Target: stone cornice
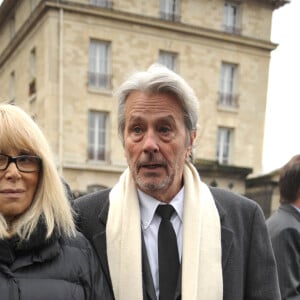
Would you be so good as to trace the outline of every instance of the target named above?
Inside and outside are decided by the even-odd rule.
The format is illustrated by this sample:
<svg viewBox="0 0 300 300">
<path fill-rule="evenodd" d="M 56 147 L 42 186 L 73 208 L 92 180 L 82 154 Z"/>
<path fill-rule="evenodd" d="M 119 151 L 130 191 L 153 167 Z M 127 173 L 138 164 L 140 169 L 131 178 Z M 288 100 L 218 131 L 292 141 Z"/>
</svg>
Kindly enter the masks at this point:
<svg viewBox="0 0 300 300">
<path fill-rule="evenodd" d="M 47 5 L 50 7 L 62 8 L 67 11 L 77 12 L 81 14 L 94 15 L 116 22 L 122 22 L 134 25 L 158 29 L 180 34 L 200 37 L 232 43 L 261 49 L 261 50 L 272 51 L 278 46 L 270 41 L 261 40 L 241 35 L 227 33 L 220 30 L 215 30 L 179 22 L 173 22 L 162 20 L 158 18 L 135 14 L 103 8 L 97 8 L 93 6 L 67 1 L 62 1 L 58 2 L 53 0 L 51 1 L 47 1 Z"/>
<path fill-rule="evenodd" d="M 275 9 L 280 7 L 288 3 L 290 3 L 290 0 L 248 0 L 249 2 L 251 1 L 255 2 L 259 2 L 261 4 L 265 4 L 270 5 L 272 9 Z M 239 4 L 243 3 L 246 0 L 230 0 Z"/>
<path fill-rule="evenodd" d="M 278 8 L 288 3 L 290 3 L 290 0 L 266 0 L 269 2 L 273 5 L 274 8 Z"/>
<path fill-rule="evenodd" d="M 202 159 L 197 159 L 192 162 L 200 173 L 202 172 L 206 174 L 216 173 L 221 174 L 225 174 L 223 173 L 239 176 L 242 178 L 246 178 L 249 174 L 253 172 L 252 168 L 229 165 L 219 164 L 218 161 Z"/>
<path fill-rule="evenodd" d="M 183 23 L 167 21 L 152 17 L 118 11 L 112 9 L 100 8 L 85 4 L 77 3 L 70 1 L 64 1 L 49 0 L 45 1 L 41 1 L 34 11 L 20 29 L 17 31 L 15 36 L 9 44 L 0 55 L 0 68 L 14 50 L 21 42 L 28 33 L 40 20 L 47 11 L 52 10 L 57 10 L 62 9 L 67 12 L 89 15 L 109 20 L 114 24 L 119 23 L 134 25 L 143 28 L 155 29 L 185 36 L 189 36 L 195 38 L 201 38 L 214 41 L 251 48 L 265 52 L 268 54 L 278 46 L 270 41 L 257 39 L 241 35 L 226 33 L 220 30 L 215 30 Z M 14 1 L 4 1 L 3 4 L 0 8 L 0 21 L 6 18 L 2 16 L 8 13 L 9 9 L 12 9 L 21 0 L 16 0 Z"/>
</svg>

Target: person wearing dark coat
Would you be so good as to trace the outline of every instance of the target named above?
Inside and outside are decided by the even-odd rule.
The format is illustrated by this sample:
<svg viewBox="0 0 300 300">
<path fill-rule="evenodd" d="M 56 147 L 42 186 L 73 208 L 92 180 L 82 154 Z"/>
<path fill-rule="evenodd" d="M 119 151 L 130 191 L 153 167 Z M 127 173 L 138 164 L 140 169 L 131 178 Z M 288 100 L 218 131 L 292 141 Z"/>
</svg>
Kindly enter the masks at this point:
<svg viewBox="0 0 300 300">
<path fill-rule="evenodd" d="M 115 185 L 110 189 L 90 194 L 74 200 L 74 207 L 77 213 L 77 222 L 79 230 L 91 241 L 98 254 L 107 279 L 116 300 L 279 300 L 280 296 L 275 261 L 262 210 L 254 201 L 228 191 L 219 189 L 210 189 L 201 179 L 196 168 L 190 161 L 193 146 L 197 135 L 198 111 L 198 99 L 189 85 L 177 74 L 160 65 L 153 65 L 146 71 L 136 73 L 123 83 L 117 93 L 119 101 L 118 126 L 128 165 Z"/>
<path fill-rule="evenodd" d="M 279 184 L 280 198 L 280 206 L 270 217 L 267 221 L 267 225 L 270 235 L 276 259 L 281 293 L 282 300 L 300 300 L 300 155 L 296 155 L 290 159 L 288 163 L 284 165 L 280 172 Z"/>
<path fill-rule="evenodd" d="M 275 264 L 272 253 L 269 237 L 266 230 L 263 213 L 260 208 L 255 202 L 228 191 L 216 188 L 210 188 L 216 204 L 221 221 L 222 249 L 223 297 L 222 300 L 250 300 L 254 299 L 267 300 L 279 300 L 280 297 Z M 75 206 L 80 213 L 78 217 L 78 226 L 90 241 L 91 239 L 101 261 L 107 280 L 111 282 L 108 263 L 106 245 L 106 231 L 107 219 L 109 211 L 109 194 L 112 190 L 108 189 L 90 194 L 82 197 L 75 200 Z M 143 269 L 143 300 L 156 300 L 145 246 L 142 240 L 143 245 L 142 249 Z M 179 295 L 176 299 L 180 299 Z"/>
<path fill-rule="evenodd" d="M 89 241 L 80 233 L 76 231 L 70 203 L 66 196 L 65 184 L 58 174 L 49 145 L 41 131 L 32 119 L 23 110 L 16 106 L 8 104 L 0 104 L 0 300 L 107 300 L 111 299 L 109 288 L 104 276 L 97 256 Z"/>
</svg>

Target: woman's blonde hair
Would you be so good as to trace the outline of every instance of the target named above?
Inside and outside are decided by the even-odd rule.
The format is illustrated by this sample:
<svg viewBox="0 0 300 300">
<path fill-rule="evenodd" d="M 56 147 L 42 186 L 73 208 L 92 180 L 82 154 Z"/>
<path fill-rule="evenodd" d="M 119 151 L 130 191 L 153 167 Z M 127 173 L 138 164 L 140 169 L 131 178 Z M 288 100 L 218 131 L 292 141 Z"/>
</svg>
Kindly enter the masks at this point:
<svg viewBox="0 0 300 300">
<path fill-rule="evenodd" d="M 57 170 L 49 144 L 41 130 L 28 114 L 18 107 L 10 104 L 0 104 L 0 153 L 4 153 L 13 150 L 24 151 L 34 154 L 41 158 L 42 162 L 42 166 L 40 171 L 38 184 L 34 198 L 28 210 L 14 221 L 11 229 L 13 234 L 17 234 L 22 239 L 28 239 L 35 229 L 41 218 L 43 218 L 47 229 L 47 238 L 51 235 L 54 229 L 61 235 L 71 236 L 75 234 L 75 227 L 70 203 L 66 196 L 65 188 Z M 9 228 L 2 214 L 0 212 L 0 239 L 9 236 L 8 232 Z"/>
</svg>

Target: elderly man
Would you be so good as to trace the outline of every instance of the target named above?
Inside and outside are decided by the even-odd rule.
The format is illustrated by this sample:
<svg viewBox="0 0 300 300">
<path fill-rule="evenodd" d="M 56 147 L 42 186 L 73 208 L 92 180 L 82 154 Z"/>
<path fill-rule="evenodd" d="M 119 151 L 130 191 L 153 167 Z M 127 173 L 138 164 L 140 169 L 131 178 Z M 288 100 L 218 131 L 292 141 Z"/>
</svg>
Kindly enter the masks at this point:
<svg viewBox="0 0 300 300">
<path fill-rule="evenodd" d="M 160 65 L 153 65 L 147 71 L 135 73 L 122 84 L 118 91 L 119 107 L 118 121 L 119 129 L 129 167 L 121 176 L 118 183 L 111 189 L 98 192 L 75 200 L 75 207 L 78 213 L 78 227 L 92 242 L 99 256 L 116 299 L 129 300 L 153 299 L 168 300 L 176 299 L 235 300 L 273 300 L 280 299 L 275 262 L 261 209 L 253 201 L 224 190 L 210 188 L 201 181 L 195 168 L 189 161 L 190 156 L 197 133 L 198 111 L 198 100 L 190 86 L 177 74 Z"/>
</svg>

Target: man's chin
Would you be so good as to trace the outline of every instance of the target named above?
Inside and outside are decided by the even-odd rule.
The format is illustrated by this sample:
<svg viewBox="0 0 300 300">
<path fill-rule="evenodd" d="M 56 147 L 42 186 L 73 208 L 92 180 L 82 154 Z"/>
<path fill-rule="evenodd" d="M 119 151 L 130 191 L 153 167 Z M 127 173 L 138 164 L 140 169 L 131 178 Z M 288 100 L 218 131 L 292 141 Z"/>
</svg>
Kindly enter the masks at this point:
<svg viewBox="0 0 300 300">
<path fill-rule="evenodd" d="M 138 187 L 143 191 L 147 193 L 161 191 L 165 190 L 167 186 L 168 180 L 167 178 L 163 180 L 149 180 L 149 177 L 148 180 L 147 180 L 139 178 L 138 177 L 136 182 Z"/>
</svg>

